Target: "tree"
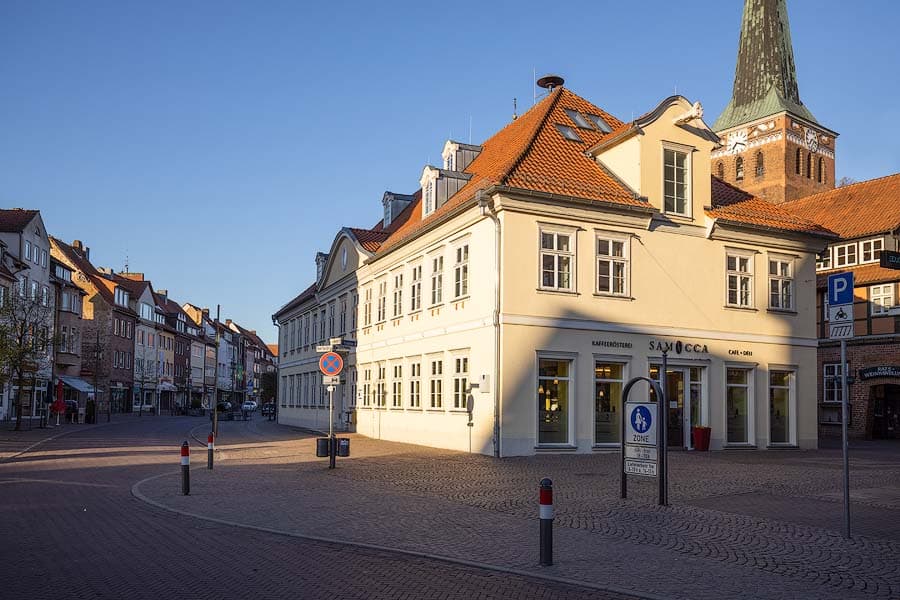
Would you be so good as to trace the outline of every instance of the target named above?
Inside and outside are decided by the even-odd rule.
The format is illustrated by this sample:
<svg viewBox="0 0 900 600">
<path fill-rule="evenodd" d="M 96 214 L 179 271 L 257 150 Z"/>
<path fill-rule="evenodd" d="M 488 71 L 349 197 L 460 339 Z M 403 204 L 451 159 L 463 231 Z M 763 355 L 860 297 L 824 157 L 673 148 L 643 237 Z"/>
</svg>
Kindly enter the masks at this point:
<svg viewBox="0 0 900 600">
<path fill-rule="evenodd" d="M 139 387 L 139 399 L 138 408 L 139 416 L 143 415 L 144 395 L 144 386 L 151 383 L 158 384 L 158 372 L 156 351 L 150 346 L 140 344 L 136 347 L 134 367 L 134 383 Z M 140 355 L 138 355 L 137 348 L 140 347 Z"/>
<path fill-rule="evenodd" d="M 274 402 L 277 397 L 277 377 L 276 372 L 272 371 L 263 373 L 260 377 L 261 393 L 261 399 L 263 403 Z"/>
<path fill-rule="evenodd" d="M 836 187 L 842 187 L 853 184 L 858 182 L 855 179 L 845 176 L 838 180 Z"/>
<path fill-rule="evenodd" d="M 52 331 L 54 309 L 48 296 L 27 297 L 24 287 L 16 287 L 15 292 L 4 298 L 0 297 L 0 371 L 20 389 L 17 398 L 17 415 L 15 429 L 21 430 L 25 401 L 24 389 L 26 382 L 30 379 L 33 397 L 38 374 L 45 370 L 49 373 L 50 350 L 57 342 Z"/>
</svg>

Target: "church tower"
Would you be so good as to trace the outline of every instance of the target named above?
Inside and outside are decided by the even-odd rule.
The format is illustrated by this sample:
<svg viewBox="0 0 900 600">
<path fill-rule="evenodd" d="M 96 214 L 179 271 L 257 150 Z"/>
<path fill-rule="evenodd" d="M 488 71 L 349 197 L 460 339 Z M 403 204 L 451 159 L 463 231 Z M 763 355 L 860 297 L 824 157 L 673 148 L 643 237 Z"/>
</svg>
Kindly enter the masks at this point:
<svg viewBox="0 0 900 600">
<path fill-rule="evenodd" d="M 800 99 L 785 0 L 745 0 L 732 97 L 726 108 L 713 125 L 713 130 L 722 138 L 723 146 L 712 153 L 712 173 L 725 181 L 771 202 L 780 203 L 835 188 L 835 142 L 838 134 L 822 126 Z"/>
</svg>

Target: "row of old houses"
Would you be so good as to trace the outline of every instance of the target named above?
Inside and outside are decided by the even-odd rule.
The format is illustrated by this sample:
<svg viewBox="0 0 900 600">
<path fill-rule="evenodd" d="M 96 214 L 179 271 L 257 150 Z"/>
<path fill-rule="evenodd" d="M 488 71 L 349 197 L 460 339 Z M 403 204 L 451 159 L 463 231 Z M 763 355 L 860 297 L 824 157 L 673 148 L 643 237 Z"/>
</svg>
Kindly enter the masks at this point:
<svg viewBox="0 0 900 600">
<path fill-rule="evenodd" d="M 43 415 L 54 400 L 61 399 L 84 410 L 87 420 L 115 412 L 168 413 L 210 407 L 216 402 L 231 402 L 235 407 L 246 400 L 260 401 L 263 373 L 275 371 L 274 355 L 257 333 L 194 303 L 177 301 L 141 273 L 114 270 L 92 264 L 89 247 L 78 240 L 68 243 L 49 235 L 39 210 L 0 209 L 0 305 L 6 305 L 4 320 L 28 331 L 22 339 L 14 339 L 15 327 L 7 326 L 3 331 L 9 347 L 25 347 L 30 353 L 22 368 L 11 359 L 1 364 L 3 385 L 0 394 L 0 419 Z"/>
</svg>

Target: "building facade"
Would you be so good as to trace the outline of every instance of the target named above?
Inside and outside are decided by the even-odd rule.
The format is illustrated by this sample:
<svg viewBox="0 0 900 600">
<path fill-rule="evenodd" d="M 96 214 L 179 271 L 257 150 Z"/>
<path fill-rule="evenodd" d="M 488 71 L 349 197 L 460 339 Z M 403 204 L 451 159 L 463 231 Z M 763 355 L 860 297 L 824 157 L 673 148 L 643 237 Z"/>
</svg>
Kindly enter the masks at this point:
<svg viewBox="0 0 900 600">
<path fill-rule="evenodd" d="M 818 387 L 820 436 L 836 437 L 841 435 L 841 371 L 839 341 L 829 339 L 829 316 L 827 292 L 827 275 L 848 271 L 854 273 L 853 338 L 847 341 L 850 414 L 849 431 L 853 437 L 871 439 L 900 439 L 900 275 L 899 264 L 889 268 L 881 265 L 882 252 L 900 252 L 900 173 L 889 176 L 849 185 L 788 203 L 789 209 L 823 224 L 841 235 L 817 259 L 818 284 L 817 311 L 819 342 Z"/>
<path fill-rule="evenodd" d="M 691 426 L 711 426 L 713 447 L 815 447 L 816 439 L 815 255 L 835 236 L 817 225 L 710 176 L 711 154 L 721 145 L 718 137 L 702 122 L 702 107 L 676 95 L 632 123 L 622 122 L 561 86 L 481 146 L 446 143 L 441 167 L 425 167 L 416 195 L 384 195 L 382 221 L 371 229 L 342 229 L 322 263 L 317 282 L 274 315 L 280 327 L 280 421 L 323 429 L 324 388 L 316 372 L 316 344 L 343 334 L 330 317 L 346 295 L 357 323 L 345 329 L 351 343 L 345 380 L 338 390 L 356 431 L 370 436 L 502 456 L 550 452 L 586 452 L 619 445 L 622 385 L 631 377 L 649 374 L 666 386 L 670 400 L 670 439 L 673 446 L 691 448 Z M 669 369 L 659 374 L 663 349 L 668 351 Z"/>
</svg>

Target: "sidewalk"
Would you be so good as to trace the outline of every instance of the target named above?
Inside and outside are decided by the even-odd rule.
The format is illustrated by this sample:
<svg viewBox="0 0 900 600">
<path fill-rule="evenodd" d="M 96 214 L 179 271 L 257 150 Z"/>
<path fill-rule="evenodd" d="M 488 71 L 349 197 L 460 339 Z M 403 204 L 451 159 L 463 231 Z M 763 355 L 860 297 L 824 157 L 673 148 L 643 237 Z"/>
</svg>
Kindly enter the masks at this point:
<svg viewBox="0 0 900 600">
<path fill-rule="evenodd" d="M 672 487 L 672 507 L 654 506 L 652 486 L 635 481 L 629 501 L 618 500 L 617 455 L 597 455 L 495 460 L 485 457 L 352 437 L 351 459 L 339 459 L 337 470 L 329 471 L 324 460 L 314 458 L 313 437 L 265 422 L 223 426 L 218 443 L 219 453 L 216 471 L 192 470 L 192 496 L 180 496 L 180 481 L 175 473 L 143 482 L 135 490 L 151 500 L 185 513 L 291 534 L 383 546 L 575 580 L 669 598 L 710 599 L 749 597 L 842 599 L 900 597 L 900 541 L 867 537 L 845 540 L 836 532 L 799 523 L 729 513 L 687 504 L 686 490 L 713 496 L 692 483 Z M 549 475 L 556 482 L 555 566 L 537 567 L 537 470 Z M 769 457 L 761 465 L 733 464 L 719 457 L 681 455 L 675 455 L 673 470 L 684 483 L 684 464 L 705 466 L 704 477 L 720 482 L 724 465 L 740 475 L 732 486 L 712 486 L 735 494 L 764 474 L 774 470 Z M 798 484 L 815 490 L 817 470 L 801 460 L 796 470 L 809 472 Z"/>
<path fill-rule="evenodd" d="M 55 415 L 50 421 L 47 427 L 41 429 L 36 418 L 30 427 L 27 420 L 22 421 L 22 430 L 15 431 L 16 420 L 0 422 L 0 463 L 9 460 L 40 445 L 49 440 L 73 432 L 102 426 L 106 424 L 106 415 L 101 415 L 98 424 L 80 424 L 66 422 L 62 416 L 57 427 Z M 124 419 L 131 418 L 131 414 L 113 414 L 111 423 L 115 423 Z"/>
</svg>

